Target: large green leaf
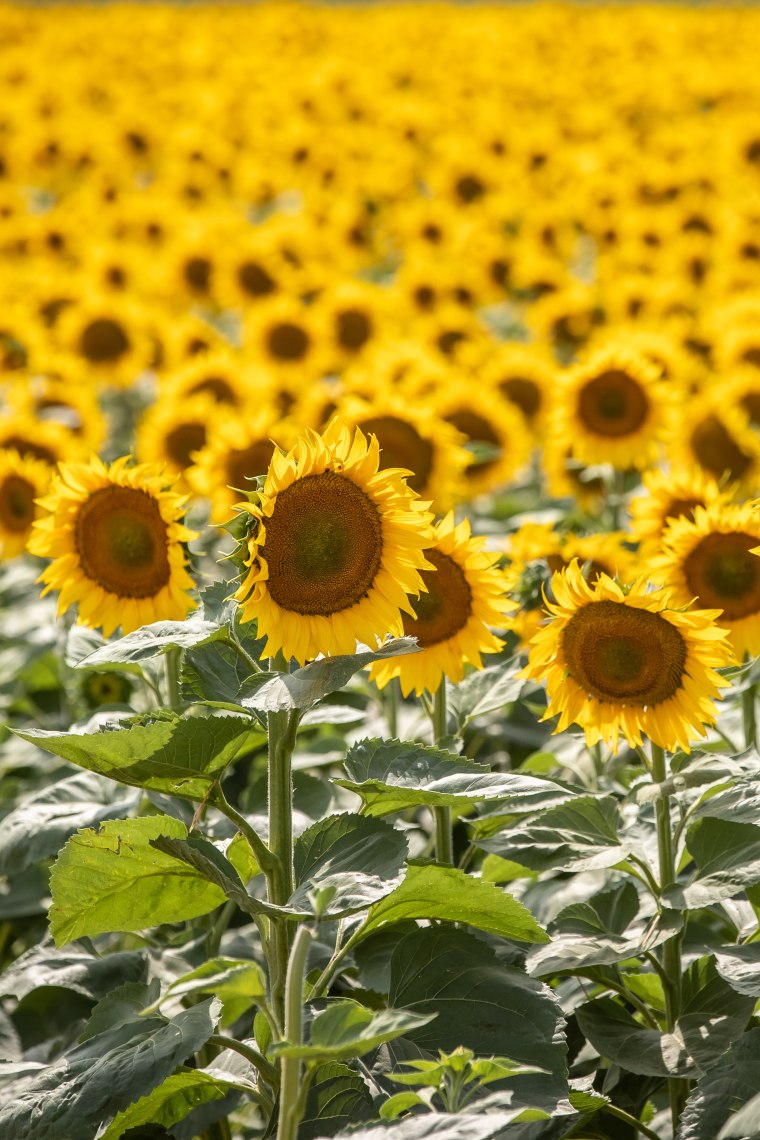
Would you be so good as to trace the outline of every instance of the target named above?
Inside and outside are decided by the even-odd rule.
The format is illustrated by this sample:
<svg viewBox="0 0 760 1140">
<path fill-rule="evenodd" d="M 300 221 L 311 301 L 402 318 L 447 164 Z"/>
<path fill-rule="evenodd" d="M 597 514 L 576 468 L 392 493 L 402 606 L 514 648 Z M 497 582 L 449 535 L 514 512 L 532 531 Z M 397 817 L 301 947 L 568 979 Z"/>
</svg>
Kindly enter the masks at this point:
<svg viewBox="0 0 760 1140">
<path fill-rule="evenodd" d="M 716 967 L 721 977 L 738 993 L 760 999 L 760 943 L 755 942 L 741 945 L 725 946 L 715 952 Z"/>
<path fill-rule="evenodd" d="M 295 843 L 294 860 L 297 887 L 288 904 L 296 910 L 312 909 L 314 891 L 325 892 L 326 901 L 319 908 L 323 916 L 337 917 L 367 908 L 398 886 L 407 854 L 407 843 L 403 834 L 381 820 L 345 813 L 318 821 L 301 834 Z"/>
<path fill-rule="evenodd" d="M 94 1000 L 100 999 L 124 982 L 140 982 L 147 972 L 147 960 L 144 953 L 137 951 L 115 951 L 99 957 L 78 942 L 65 950 L 54 949 L 49 943 L 36 945 L 18 958 L 0 976 L 0 994 L 12 996 L 19 1000 L 40 987 L 58 987 L 68 989 Z"/>
<path fill-rule="evenodd" d="M 140 794 L 129 793 L 94 774 L 77 773 L 37 792 L 21 802 L 3 820 L 0 829 L 0 875 L 15 874 L 35 862 L 55 855 L 70 836 L 81 828 L 92 827 L 105 820 L 122 817 L 137 809 Z"/>
<path fill-rule="evenodd" d="M 631 882 L 622 882 L 609 887 L 585 902 L 571 904 L 560 912 L 550 926 L 551 943 L 531 951 L 526 962 L 528 972 L 535 976 L 547 976 L 595 966 L 612 965 L 639 954 L 644 946 L 650 949 L 678 933 L 682 925 L 681 914 L 667 909 L 651 923 L 636 922 L 639 906 L 638 893 Z"/>
<path fill-rule="evenodd" d="M 729 786 L 705 799 L 693 813 L 695 819 L 709 818 L 726 820 L 730 822 L 760 825 L 760 784 L 756 774 L 736 780 Z"/>
<path fill-rule="evenodd" d="M 74 1137 L 93 1135 L 102 1121 L 146 1096 L 201 1047 L 214 1031 L 218 1019 L 219 1002 L 208 1000 L 181 1012 L 169 1022 L 160 1017 L 128 1018 L 85 1040 L 57 1061 L 33 1075 L 14 1083 L 12 1098 L 0 1108 L 0 1135 L 19 1140 L 70 1140 Z"/>
<path fill-rule="evenodd" d="M 409 865 L 403 881 L 392 893 L 373 905 L 362 930 L 367 934 L 406 919 L 435 919 L 461 922 L 504 938 L 533 943 L 549 941 L 547 934 L 525 907 L 506 892 L 497 887 L 474 878 L 455 868 L 433 865 Z"/>
<path fill-rule="evenodd" d="M 351 745 L 346 757 L 347 779 L 339 779 L 335 782 L 357 793 L 363 800 L 365 813 L 378 816 L 400 811 L 413 806 L 447 806 L 464 808 L 482 801 L 519 799 L 531 801 L 540 796 L 544 805 L 547 792 L 555 791 L 557 804 L 573 795 L 551 781 L 509 772 L 493 772 L 486 766 L 441 749 L 398 740 L 369 739 Z"/>
<path fill-rule="evenodd" d="M 343 1128 L 376 1118 L 376 1112 L 366 1083 L 354 1070 L 339 1062 L 329 1062 L 318 1067 L 307 1097 L 305 1115 L 298 1128 L 298 1140 L 313 1140 L 318 1136 L 333 1136 Z"/>
<path fill-rule="evenodd" d="M 665 897 L 671 905 L 684 909 L 695 909 L 732 897 L 747 887 L 760 881 L 760 827 L 744 823 L 733 823 L 721 819 L 705 818 L 692 825 L 687 831 L 687 846 L 697 866 L 687 884 L 675 884 L 665 892 Z"/>
<path fill-rule="evenodd" d="M 595 870 L 610 867 L 623 860 L 630 850 L 630 843 L 619 836 L 620 819 L 616 800 L 610 796 L 575 795 L 569 802 L 536 813 L 530 822 L 506 828 L 490 838 L 478 841 L 478 845 L 493 853 L 501 855 L 537 871 L 552 869 Z"/>
<path fill-rule="evenodd" d="M 334 1001 L 312 1021 L 309 1043 L 299 1045 L 283 1042 L 271 1047 L 278 1056 L 295 1057 L 313 1061 L 346 1060 L 360 1057 L 386 1042 L 420 1028 L 434 1019 L 435 1014 L 420 1014 L 398 1009 L 371 1010 L 352 1000 Z"/>
<path fill-rule="evenodd" d="M 576 1014 L 581 1029 L 599 1054 L 634 1073 L 656 1076 L 692 1076 L 711 1067 L 746 1027 L 754 1006 L 753 999 L 736 993 L 718 974 L 711 955 L 694 961 L 684 973 L 682 985 L 682 1009 L 673 1033 L 662 1033 L 643 1027 L 614 999 L 600 998 L 581 1007 Z"/>
<path fill-rule="evenodd" d="M 461 1113 L 455 1114 L 429 1113 L 407 1117 L 403 1119 L 351 1130 L 346 1136 L 354 1140 L 492 1140 L 503 1132 L 525 1110 L 518 1108 L 511 1110 L 501 1110 L 482 1116 Z M 319 1134 L 317 1140 L 334 1134 L 324 1132 Z"/>
<path fill-rule="evenodd" d="M 515 1077 L 511 1083 L 515 1103 L 527 1107 L 557 1105 L 567 1094 L 563 1016 L 557 998 L 550 989 L 518 969 L 502 964 L 490 947 L 470 933 L 444 926 L 418 930 L 399 941 L 391 960 L 390 1004 L 423 1014 L 437 1013 L 436 1021 L 406 1035 L 419 1048 L 437 1056 L 438 1050 L 451 1051 L 461 1045 L 482 1056 L 507 1056 L 520 1063 L 545 1069 L 546 1073 Z"/>
<path fill-rule="evenodd" d="M 196 799 L 202 799 L 227 766 L 246 751 L 260 733 L 250 721 L 238 716 L 217 716 L 201 718 L 186 718 L 165 714 L 156 718 L 115 728 L 109 727 L 95 733 L 59 733 L 43 730 L 17 733 L 24 739 L 80 767 L 103 774 L 122 783 Z"/>
<path fill-rule="evenodd" d="M 116 1115 L 99 1140 L 118 1140 L 128 1130 L 149 1124 L 169 1128 L 184 1118 L 197 1107 L 210 1101 L 223 1099 L 235 1084 L 199 1069 L 183 1069 L 168 1077 L 146 1096 Z"/>
<path fill-rule="evenodd" d="M 307 708 L 329 694 L 343 688 L 355 673 L 370 664 L 407 653 L 418 652 L 419 648 L 414 638 L 398 638 L 387 642 L 375 651 L 367 650 L 355 654 L 321 658 L 288 674 L 260 674 L 250 678 L 242 688 L 238 699 L 243 707 L 260 712 L 288 711 Z"/>
<path fill-rule="evenodd" d="M 184 839 L 188 833 L 184 824 L 170 817 L 157 816 L 102 824 L 98 832 L 87 830 L 78 833 L 69 840 L 52 869 L 51 884 L 53 903 L 50 912 L 51 932 L 59 946 L 81 936 L 116 931 L 137 931 L 162 923 L 183 921 L 209 912 L 226 900 L 222 890 L 202 877 L 196 870 L 151 847 L 150 840 L 162 836 Z M 246 845 L 236 838 L 230 846 L 229 856 L 239 863 L 245 874 L 250 866 L 250 852 Z"/>
<path fill-rule="evenodd" d="M 749 1137 L 757 1134 L 748 1129 L 734 1133 L 730 1124 L 732 1116 L 755 1098 L 760 1084 L 760 1028 L 754 1028 L 736 1040 L 729 1050 L 701 1077 L 689 1098 L 681 1118 L 676 1140 L 715 1140 L 730 1136 Z M 726 1125 L 730 1131 L 722 1131 Z"/>
<path fill-rule="evenodd" d="M 226 628 L 194 616 L 182 622 L 170 621 L 160 621 L 144 626 L 121 638 L 104 645 L 80 660 L 79 667 L 100 668 L 113 664 L 138 663 L 152 658 L 173 648 L 183 648 L 202 645 L 216 639 L 224 639 L 229 636 Z"/>
<path fill-rule="evenodd" d="M 460 684 L 450 687 L 450 704 L 460 724 L 464 725 L 479 716 L 502 709 L 517 700 L 522 690 L 526 685 L 525 680 L 517 676 L 520 664 L 512 659 L 470 673 Z"/>
</svg>

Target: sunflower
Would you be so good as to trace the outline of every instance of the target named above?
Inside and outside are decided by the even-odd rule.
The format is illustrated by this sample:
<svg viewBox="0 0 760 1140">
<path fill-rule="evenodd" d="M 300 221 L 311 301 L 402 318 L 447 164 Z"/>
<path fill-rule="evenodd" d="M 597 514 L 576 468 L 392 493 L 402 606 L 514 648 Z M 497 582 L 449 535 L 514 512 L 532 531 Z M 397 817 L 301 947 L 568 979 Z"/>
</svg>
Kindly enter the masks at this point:
<svg viewBox="0 0 760 1140">
<path fill-rule="evenodd" d="M 398 468 L 408 471 L 407 484 L 424 499 L 429 500 L 437 514 L 447 510 L 464 492 L 464 473 L 473 458 L 464 447 L 465 437 L 452 425 L 435 414 L 433 410 L 421 403 L 417 404 L 400 393 L 377 397 L 372 402 L 350 394 L 338 401 L 338 414 L 351 427 L 358 427 L 365 433 L 377 436 L 380 448 L 380 469 Z"/>
<path fill-rule="evenodd" d="M 128 466 L 128 458 L 120 458 L 108 467 L 94 455 L 88 463 L 62 464 L 48 495 L 39 502 L 48 515 L 37 521 L 27 547 L 32 554 L 53 560 L 38 579 L 46 585 L 43 594 L 59 589 L 58 612 L 62 615 L 72 604 L 79 603 L 79 621 L 110 635 L 120 625 L 124 635 L 146 624 L 162 620 L 182 620 L 196 604 L 188 594 L 194 584 L 186 569 L 186 555 L 182 544 L 196 536 L 181 523 L 185 501 L 174 492 L 162 472 L 148 465 Z"/>
<path fill-rule="evenodd" d="M 626 352 L 603 352 L 572 368 L 563 377 L 558 392 L 554 432 L 560 438 L 572 442 L 574 456 L 584 464 L 609 463 L 619 469 L 647 466 L 655 456 L 658 442 L 666 427 L 670 399 L 666 384 L 660 380 L 658 369 L 645 358 Z"/>
<path fill-rule="evenodd" d="M 382 689 L 393 677 L 399 677 L 403 696 L 411 693 L 436 692 L 444 675 L 456 684 L 463 679 L 465 663 L 482 669 L 481 655 L 499 652 L 504 642 L 492 632 L 491 627 L 504 628 L 507 623 L 504 614 L 516 607 L 507 599 L 505 577 L 496 565 L 499 554 L 483 550 L 485 538 L 471 537 L 469 519 L 455 525 L 452 511 L 434 529 L 434 545 L 424 552 L 432 567 L 421 574 L 426 592 L 413 600 L 415 616 L 409 615 L 403 618 L 403 634 L 416 637 L 423 652 L 376 663 L 372 666 L 370 676 Z"/>
<path fill-rule="evenodd" d="M 504 344 L 494 353 L 489 353 L 481 374 L 483 380 L 494 386 L 501 396 L 516 406 L 536 433 L 540 434 L 545 422 L 556 382 L 557 368 L 549 353 L 543 346 L 522 344 Z"/>
<path fill-rule="evenodd" d="M 684 406 L 667 441 L 667 451 L 672 465 L 677 468 L 697 466 L 716 480 L 727 478 L 752 492 L 756 491 L 760 477 L 760 441 L 750 427 L 747 414 L 738 403 L 725 401 L 716 395 L 708 393 Z"/>
<path fill-rule="evenodd" d="M 663 534 L 669 523 L 681 518 L 693 519 L 695 508 L 708 505 L 720 499 L 731 501 L 736 488 L 719 485 L 714 478 L 701 469 L 696 467 L 680 469 L 667 474 L 659 470 L 645 472 L 642 480 L 646 493 L 632 497 L 629 503 L 632 533 L 639 543 L 641 556 L 648 557 L 658 554 L 661 548 Z"/>
<path fill-rule="evenodd" d="M 551 586 L 555 602 L 546 604 L 554 620 L 535 634 L 522 677 L 546 683 L 549 701 L 544 720 L 560 715 L 555 732 L 565 731 L 574 722 L 583 729 L 589 746 L 602 741 L 615 751 L 621 734 L 631 746 L 642 745 L 642 734 L 664 749 L 690 751 L 690 742 L 705 735 L 704 725 L 714 724 L 717 713 L 713 701 L 728 683 L 715 670 L 730 665 L 733 659 L 727 633 L 714 623 L 719 611 L 673 608 L 668 590 L 647 591 L 646 581 L 639 580 L 626 590 L 603 574 L 592 587 L 586 582 L 576 561 L 553 576 Z"/>
<path fill-rule="evenodd" d="M 282 297 L 263 302 L 246 313 L 244 328 L 244 345 L 253 360 L 276 372 L 282 377 L 296 376 L 300 378 L 319 374 L 324 360 L 324 333 L 320 340 L 318 328 L 311 311 L 295 297 Z"/>
<path fill-rule="evenodd" d="M 548 492 L 551 497 L 559 499 L 569 498 L 575 499 L 581 508 L 590 514 L 596 514 L 603 505 L 607 497 L 611 469 L 596 465 L 584 465 L 574 458 L 571 446 L 557 437 L 548 435 L 541 452 L 541 462 Z"/>
<path fill-rule="evenodd" d="M 83 460 L 88 450 L 82 439 L 65 425 L 52 419 L 40 419 L 28 411 L 18 411 L 0 415 L 0 450 L 15 450 L 23 457 L 38 459 L 52 468 L 61 461 Z"/>
<path fill-rule="evenodd" d="M 521 412 L 511 403 L 491 390 L 477 389 L 461 380 L 454 383 L 434 402 L 434 409 L 439 416 L 463 435 L 474 453 L 472 463 L 465 472 L 468 499 L 492 490 L 509 482 L 529 461 L 532 443 L 530 431 Z M 477 447 L 486 448 L 483 457 L 477 455 Z"/>
<path fill-rule="evenodd" d="M 52 421 L 62 425 L 85 445 L 89 451 L 98 451 L 106 436 L 106 424 L 94 390 L 81 382 L 81 368 L 70 357 L 50 356 L 39 368 L 35 368 L 35 376 L 20 376 L 9 391 L 9 405 L 19 413 L 35 417 L 41 421 Z M 63 458 L 71 459 L 70 453 Z"/>
<path fill-rule="evenodd" d="M 166 468 L 172 474 L 184 477 L 185 471 L 195 463 L 195 456 L 206 444 L 210 427 L 218 414 L 218 404 L 207 392 L 183 400 L 180 405 L 170 396 L 161 396 L 144 416 L 138 427 L 136 438 L 136 452 L 140 461 Z M 182 490 L 187 490 L 187 484 L 182 478 L 179 485 Z"/>
<path fill-rule="evenodd" d="M 162 375 L 160 399 L 174 399 L 181 405 L 189 398 L 199 395 L 208 395 L 219 404 L 239 409 L 256 388 L 264 388 L 267 384 L 266 374 L 252 369 L 238 352 L 229 347 L 202 353 L 172 372 Z"/>
<path fill-rule="evenodd" d="M 148 330 L 148 319 L 145 310 L 138 305 L 115 294 L 104 294 L 88 298 L 66 308 L 58 321 L 56 332 L 62 346 L 75 354 L 93 376 L 107 383 L 130 386 L 147 366 L 152 358 L 153 346 Z"/>
<path fill-rule="evenodd" d="M 40 460 L 21 456 L 16 451 L 1 449 L 0 454 L 0 557 L 10 559 L 22 553 L 25 548 L 33 523 L 41 514 L 37 501 L 47 490 L 52 476 L 51 468 Z"/>
<path fill-rule="evenodd" d="M 211 503 L 211 522 L 221 523 L 230 518 L 235 504 L 240 501 L 240 493 L 251 490 L 251 479 L 266 474 L 276 447 L 284 448 L 290 445 L 296 434 L 293 424 L 281 419 L 279 411 L 273 402 L 264 401 L 253 409 L 216 418 L 205 445 L 196 455 L 194 465 L 187 469 L 186 480 L 196 494 L 208 498 Z"/>
<path fill-rule="evenodd" d="M 741 660 L 745 654 L 756 655 L 760 652 L 760 557 L 752 551 L 760 544 L 760 524 L 755 503 L 729 503 L 716 499 L 707 506 L 695 508 L 693 518 L 682 517 L 672 522 L 664 532 L 662 554 L 651 563 L 651 575 L 671 590 L 675 603 L 686 604 L 694 598 L 700 605 L 722 611 L 716 622 L 729 631 L 737 658 Z"/>
<path fill-rule="evenodd" d="M 354 653 L 357 639 L 371 646 L 388 633 L 402 633 L 402 611 L 413 613 L 408 597 L 425 588 L 419 571 L 430 568 L 423 551 L 430 543 L 430 513 L 396 470 L 379 471 L 379 441 L 351 431 L 335 417 L 321 437 L 308 429 L 286 455 L 275 450 L 262 492 L 255 503 L 245 503 L 241 509 L 251 514 L 254 528 L 248 542 L 247 572 L 235 596 L 241 604 L 243 620 L 257 619 L 259 636 L 267 637 L 266 656 L 280 652 L 303 663 L 319 654 Z"/>
</svg>

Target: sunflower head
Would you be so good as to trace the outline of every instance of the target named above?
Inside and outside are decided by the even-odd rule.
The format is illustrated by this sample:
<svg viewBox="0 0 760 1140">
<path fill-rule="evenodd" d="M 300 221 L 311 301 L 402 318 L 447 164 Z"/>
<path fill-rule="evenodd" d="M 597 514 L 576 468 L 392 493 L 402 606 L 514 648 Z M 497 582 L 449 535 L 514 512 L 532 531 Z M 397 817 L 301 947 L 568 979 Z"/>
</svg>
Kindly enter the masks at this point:
<svg viewBox="0 0 760 1140">
<path fill-rule="evenodd" d="M 118 459 L 108 467 L 94 456 L 89 463 L 61 464 L 48 495 L 39 502 L 47 514 L 36 522 L 27 548 L 32 554 L 53 560 L 38 579 L 45 584 L 44 594 L 54 589 L 59 591 L 59 614 L 78 602 L 80 622 L 110 635 L 119 625 L 125 634 L 141 626 L 164 619 L 181 621 L 195 605 L 188 592 L 195 585 L 187 572 L 184 544 L 196 535 L 181 524 L 184 504 L 160 470 L 144 465 L 129 467 L 127 458 Z"/>
<path fill-rule="evenodd" d="M 52 473 L 51 468 L 42 461 L 29 457 L 23 457 L 13 450 L 0 449 L 0 556 L 5 559 L 13 558 L 23 552 L 35 521 L 42 513 L 37 501 L 47 491 Z"/>
<path fill-rule="evenodd" d="M 570 370 L 565 376 L 559 395 L 555 428 L 557 435 L 572 445 L 574 456 L 585 464 L 608 463 L 619 469 L 647 466 L 655 455 L 657 444 L 666 427 L 671 398 L 656 366 L 644 358 L 631 353 L 602 352 Z"/>
<path fill-rule="evenodd" d="M 729 631 L 737 658 L 760 653 L 760 559 L 754 551 L 760 542 L 760 527 L 756 503 L 737 504 L 716 498 L 708 505 L 695 507 L 692 518 L 682 517 L 672 521 L 663 534 L 662 554 L 653 561 L 653 574 L 672 590 L 674 600 L 686 604 L 693 598 L 703 607 L 713 607 L 720 613 L 717 624 Z"/>
<path fill-rule="evenodd" d="M 737 491 L 735 485 L 721 485 L 714 478 L 698 467 L 673 470 L 669 474 L 656 469 L 644 473 L 642 481 L 646 493 L 634 496 L 629 503 L 632 533 L 639 543 L 641 554 L 646 557 L 657 555 L 661 549 L 663 533 L 670 523 L 682 518 L 693 519 L 695 509 L 718 500 L 731 501 Z"/>
<path fill-rule="evenodd" d="M 235 596 L 241 603 L 243 620 L 257 619 L 259 635 L 267 637 L 267 656 L 280 651 L 302 663 L 319 654 L 354 653 L 357 639 L 372 646 L 388 633 L 402 633 L 402 610 L 412 612 L 407 596 L 424 590 L 420 571 L 430 567 L 423 552 L 429 544 L 430 514 L 397 470 L 379 471 L 379 447 L 376 437 L 367 438 L 358 429 L 353 433 L 336 417 L 321 436 L 307 429 L 287 454 L 274 452 L 258 501 L 243 503 L 240 509 L 254 520 L 248 538 L 247 572 Z"/>
<path fill-rule="evenodd" d="M 716 670 L 732 664 L 733 656 L 726 632 L 714 623 L 719 611 L 673 607 L 668 590 L 659 589 L 649 593 L 642 579 L 626 590 L 603 574 L 592 587 L 586 582 L 576 561 L 568 567 L 552 576 L 552 591 L 555 601 L 547 606 L 554 619 L 534 635 L 524 677 L 546 683 L 549 701 L 544 720 L 559 714 L 557 733 L 576 723 L 583 729 L 589 745 L 603 740 L 615 751 L 621 735 L 632 746 L 641 745 L 644 735 L 665 749 L 689 751 L 692 741 L 705 735 L 705 725 L 713 724 L 717 714 L 713 701 L 727 683 Z"/>
<path fill-rule="evenodd" d="M 468 519 L 456 526 L 451 512 L 434 528 L 434 543 L 425 553 L 431 568 L 423 571 L 424 592 L 413 600 L 414 613 L 403 617 L 404 634 L 416 637 L 422 652 L 372 665 L 371 676 L 381 688 L 398 675 L 405 697 L 414 689 L 418 694 L 424 691 L 435 692 L 444 676 L 455 682 L 462 680 L 466 663 L 482 669 L 481 655 L 498 652 L 503 643 L 492 631 L 492 627 L 503 628 L 508 624 L 504 615 L 515 608 L 507 597 L 505 576 L 497 566 L 499 554 L 484 550 L 485 539 L 471 536 Z"/>
</svg>

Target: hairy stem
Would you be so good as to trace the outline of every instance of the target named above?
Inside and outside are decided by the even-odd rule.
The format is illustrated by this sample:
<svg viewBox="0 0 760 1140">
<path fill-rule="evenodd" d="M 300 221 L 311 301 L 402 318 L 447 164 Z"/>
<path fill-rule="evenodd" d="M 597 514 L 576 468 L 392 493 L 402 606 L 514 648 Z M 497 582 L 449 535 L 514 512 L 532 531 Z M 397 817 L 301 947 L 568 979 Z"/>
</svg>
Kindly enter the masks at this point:
<svg viewBox="0 0 760 1140">
<path fill-rule="evenodd" d="M 662 951 L 662 960 L 665 996 L 667 1029 L 670 1033 L 675 1029 L 681 1007 L 681 937 L 679 933 L 665 942 Z M 676 881 L 675 853 L 673 841 L 669 799 L 663 794 L 656 802 L 655 808 L 659 861 L 660 886 L 661 892 Z M 668 1085 L 674 1136 L 688 1092 L 688 1082 L 679 1078 L 669 1078 Z M 651 748 L 652 778 L 655 783 L 662 784 L 666 779 L 667 773 L 664 749 L 652 742 Z"/>
<path fill-rule="evenodd" d="M 299 716 L 298 711 L 282 712 L 268 713 L 268 784 L 269 848 L 274 859 L 274 866 L 268 877 L 269 901 L 281 906 L 286 904 L 294 890 L 292 804 L 292 756 L 297 732 Z M 282 1025 L 284 1017 L 285 988 L 290 944 L 289 923 L 273 918 L 271 933 L 270 981 L 273 1010 Z"/>
<path fill-rule="evenodd" d="M 447 807 L 435 807 L 433 810 L 435 826 L 435 847 L 436 859 L 439 864 L 453 865 L 454 859 L 451 809 Z M 447 734 L 447 706 L 446 679 L 444 675 L 438 688 L 433 696 L 432 709 L 432 720 L 433 738 L 436 745 L 440 744 Z"/>
<path fill-rule="evenodd" d="M 180 694 L 180 667 L 182 650 L 178 647 L 171 647 L 165 655 L 167 700 L 170 710 L 178 712 L 183 708 Z"/>
<path fill-rule="evenodd" d="M 757 747 L 756 687 L 752 683 L 742 693 L 742 711 L 745 748 Z"/>
<path fill-rule="evenodd" d="M 303 1001 L 304 981 L 309 949 L 314 936 L 309 927 L 301 926 L 296 934 L 288 964 L 285 997 L 285 1040 L 292 1045 L 301 1045 L 303 1041 Z M 296 1140 L 302 1109 L 299 1099 L 302 1065 L 300 1058 L 283 1057 L 281 1065 L 280 1106 L 277 1135 L 277 1140 Z"/>
</svg>

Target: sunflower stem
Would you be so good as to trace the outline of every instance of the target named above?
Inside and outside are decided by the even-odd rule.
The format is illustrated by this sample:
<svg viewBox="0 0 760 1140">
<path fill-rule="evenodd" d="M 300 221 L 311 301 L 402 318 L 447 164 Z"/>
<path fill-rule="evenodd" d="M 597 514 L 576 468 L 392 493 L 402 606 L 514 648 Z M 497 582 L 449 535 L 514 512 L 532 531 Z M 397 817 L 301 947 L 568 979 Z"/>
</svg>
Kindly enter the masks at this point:
<svg viewBox="0 0 760 1140">
<path fill-rule="evenodd" d="M 180 692 L 180 667 L 182 650 L 178 647 L 171 647 L 165 655 L 167 698 L 168 706 L 172 711 L 179 712 L 182 708 L 182 704 Z"/>
<path fill-rule="evenodd" d="M 289 958 L 285 991 L 285 1040 L 291 1045 L 301 1046 L 303 1042 L 303 1009 L 304 981 L 309 949 L 315 934 L 303 924 L 297 931 Z M 281 1064 L 280 1102 L 277 1140 L 295 1140 L 302 1111 L 299 1100 L 302 1066 L 299 1058 L 283 1057 Z"/>
<path fill-rule="evenodd" d="M 756 695 L 756 686 L 753 684 L 746 687 L 742 693 L 742 709 L 745 749 L 756 747 L 757 743 Z"/>
<path fill-rule="evenodd" d="M 616 468 L 613 473 L 609 495 L 610 517 L 610 527 L 612 531 L 620 530 L 621 510 L 624 499 L 625 477 L 625 472 Z"/>
<path fill-rule="evenodd" d="M 667 1030 L 672 1033 L 676 1028 L 681 1006 L 681 933 L 665 942 L 662 951 L 662 958 Z M 660 795 L 655 806 L 659 861 L 660 893 L 676 881 L 675 853 L 671 821 L 669 800 L 667 795 Z M 674 1136 L 688 1093 L 688 1082 L 679 1078 L 669 1078 L 668 1086 Z M 668 776 L 664 749 L 651 742 L 651 773 L 654 784 L 663 784 Z"/>
<path fill-rule="evenodd" d="M 385 688 L 385 710 L 389 735 L 390 739 L 398 739 L 399 682 L 397 678 L 393 677 Z"/>
<path fill-rule="evenodd" d="M 435 826 L 435 848 L 436 860 L 439 864 L 454 865 L 452 821 L 451 809 L 447 807 L 435 807 L 433 810 Z M 438 688 L 432 697 L 432 714 L 431 714 L 434 743 L 439 746 L 447 735 L 447 708 L 446 677 L 443 675 Z"/>
<path fill-rule="evenodd" d="M 287 903 L 294 889 L 292 811 L 293 813 L 292 759 L 299 719 L 298 710 L 268 712 L 268 786 L 269 848 L 274 859 L 274 864 L 267 875 L 269 901 L 282 906 Z M 270 980 L 273 1009 L 276 1015 L 283 1024 L 286 980 L 290 941 L 289 923 L 273 918 L 271 943 Z"/>
</svg>

